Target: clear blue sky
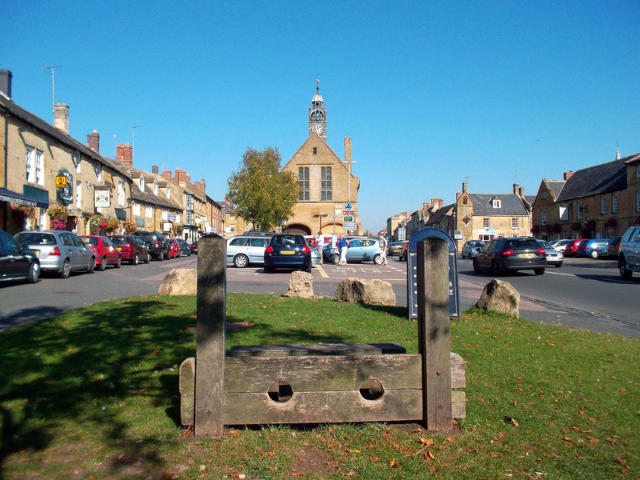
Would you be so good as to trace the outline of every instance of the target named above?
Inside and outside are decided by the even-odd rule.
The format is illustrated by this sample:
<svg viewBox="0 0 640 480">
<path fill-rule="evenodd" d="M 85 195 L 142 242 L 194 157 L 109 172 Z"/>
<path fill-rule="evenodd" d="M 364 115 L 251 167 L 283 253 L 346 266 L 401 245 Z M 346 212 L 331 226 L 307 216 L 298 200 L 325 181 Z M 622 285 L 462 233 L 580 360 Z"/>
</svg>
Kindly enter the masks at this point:
<svg viewBox="0 0 640 480">
<path fill-rule="evenodd" d="M 55 100 L 70 105 L 70 134 L 83 143 L 94 128 L 101 133 L 101 153 L 113 157 L 116 143 L 130 142 L 135 124 L 135 166 L 149 171 L 153 163 L 167 169 L 185 168 L 194 180 L 205 178 L 210 197 L 223 199 L 231 171 L 237 170 L 245 148 L 278 147 L 284 165 L 307 137 L 307 109 L 318 79 L 328 110 L 328 144 L 343 159 L 343 136 L 353 138 L 354 171 L 360 178 L 360 214 L 366 228 L 376 232 L 393 213 L 417 209 L 432 196 L 451 203 L 466 176 L 474 193 L 507 193 L 515 180 L 530 194 L 535 194 L 542 178 L 560 179 L 563 172 L 613 160 L 618 141 L 623 157 L 640 151 L 640 1 L 548 1 L 290 2 L 38 1 L 4 0 L 0 38 L 0 67 L 13 71 L 13 98 L 20 106 L 51 122 L 51 76 L 45 65 L 61 65 L 55 72 Z"/>
</svg>

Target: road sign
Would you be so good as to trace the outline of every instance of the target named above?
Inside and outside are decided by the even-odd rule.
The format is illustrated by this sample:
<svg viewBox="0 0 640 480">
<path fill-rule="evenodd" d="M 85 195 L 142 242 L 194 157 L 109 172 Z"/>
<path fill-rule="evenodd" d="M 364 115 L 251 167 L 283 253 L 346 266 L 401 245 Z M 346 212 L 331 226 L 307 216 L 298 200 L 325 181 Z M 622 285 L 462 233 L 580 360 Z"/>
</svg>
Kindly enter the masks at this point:
<svg viewBox="0 0 640 480">
<path fill-rule="evenodd" d="M 354 222 L 354 217 L 351 215 L 344 215 L 343 220 L 343 222 L 347 223 L 351 223 Z"/>
<path fill-rule="evenodd" d="M 354 222 L 344 222 L 343 225 L 343 229 L 346 230 L 351 231 L 355 231 L 356 229 L 356 223 Z"/>
<path fill-rule="evenodd" d="M 349 202 L 348 201 L 345 205 L 345 210 L 352 210 L 352 204 Z"/>
</svg>

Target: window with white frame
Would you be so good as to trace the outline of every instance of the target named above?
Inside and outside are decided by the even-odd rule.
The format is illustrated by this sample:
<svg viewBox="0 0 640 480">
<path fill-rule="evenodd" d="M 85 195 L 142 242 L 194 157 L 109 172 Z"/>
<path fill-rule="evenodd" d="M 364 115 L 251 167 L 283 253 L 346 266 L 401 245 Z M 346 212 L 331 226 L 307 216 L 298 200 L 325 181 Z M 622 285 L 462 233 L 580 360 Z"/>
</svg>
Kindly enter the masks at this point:
<svg viewBox="0 0 640 480">
<path fill-rule="evenodd" d="M 543 210 L 541 210 L 541 225 L 546 225 L 547 223 L 547 216 L 545 211 Z"/>
<path fill-rule="evenodd" d="M 153 216 L 153 208 L 150 206 L 146 206 L 145 209 L 146 218 L 152 218 Z"/>
<path fill-rule="evenodd" d="M 140 216 L 141 208 L 141 207 L 140 203 L 136 202 L 134 202 L 133 205 L 133 214 L 136 216 Z"/>
<path fill-rule="evenodd" d="M 493 199 L 492 202 L 492 206 L 497 209 L 501 208 L 501 200 L 499 199 Z"/>
<path fill-rule="evenodd" d="M 565 221 L 569 219 L 569 210 L 567 205 L 559 205 L 559 219 Z"/>
<path fill-rule="evenodd" d="M 488 218 L 484 218 L 483 221 L 483 227 L 485 228 L 489 228 L 490 226 L 490 219 Z"/>
<path fill-rule="evenodd" d="M 602 195 L 600 202 L 600 213 L 602 214 L 606 214 L 606 198 L 603 196 Z"/>
<path fill-rule="evenodd" d="M 157 182 L 154 182 L 153 185 L 153 192 L 156 196 L 158 193 L 158 186 Z"/>
<path fill-rule="evenodd" d="M 44 157 L 43 152 L 32 147 L 26 146 L 26 181 L 34 184 L 44 185 Z"/>
<path fill-rule="evenodd" d="M 120 182 L 119 180 L 117 190 L 118 204 L 122 206 L 123 205 L 125 204 L 125 191 L 124 184 L 121 180 Z"/>
<path fill-rule="evenodd" d="M 81 173 L 81 159 L 78 159 L 75 170 L 77 174 L 78 173 Z"/>
<path fill-rule="evenodd" d="M 145 186 L 145 181 L 143 177 L 142 176 L 139 180 L 139 186 L 140 190 L 144 192 Z"/>
<path fill-rule="evenodd" d="M 166 220 L 165 221 L 168 219 L 168 211 L 166 210 L 162 210 L 161 215 L 162 220 Z"/>
<path fill-rule="evenodd" d="M 186 197 L 186 209 L 189 210 L 193 210 L 194 208 L 194 199 L 192 195 L 187 194 Z"/>
<path fill-rule="evenodd" d="M 618 197 L 615 193 L 613 196 L 612 194 L 612 213 L 616 213 L 619 211 L 618 208 Z"/>
<path fill-rule="evenodd" d="M 635 170 L 636 172 L 636 178 L 640 178 L 640 165 L 638 165 Z"/>
<path fill-rule="evenodd" d="M 103 179 L 102 173 L 102 169 L 101 165 L 98 165 L 97 168 L 97 181 L 98 183 L 102 183 Z"/>
<path fill-rule="evenodd" d="M 583 215 L 583 207 L 581 202 L 578 202 L 577 205 L 577 217 L 578 219 L 582 219 Z"/>
<path fill-rule="evenodd" d="M 169 187 L 167 186 L 165 190 L 166 194 L 166 196 L 169 200 L 171 197 L 171 192 Z"/>
<path fill-rule="evenodd" d="M 76 181 L 75 188 L 75 204 L 76 208 L 81 209 L 82 205 L 82 182 L 80 181 Z"/>
<path fill-rule="evenodd" d="M 518 229 L 519 227 L 519 218 L 515 217 L 513 217 L 512 220 L 512 229 Z"/>
</svg>

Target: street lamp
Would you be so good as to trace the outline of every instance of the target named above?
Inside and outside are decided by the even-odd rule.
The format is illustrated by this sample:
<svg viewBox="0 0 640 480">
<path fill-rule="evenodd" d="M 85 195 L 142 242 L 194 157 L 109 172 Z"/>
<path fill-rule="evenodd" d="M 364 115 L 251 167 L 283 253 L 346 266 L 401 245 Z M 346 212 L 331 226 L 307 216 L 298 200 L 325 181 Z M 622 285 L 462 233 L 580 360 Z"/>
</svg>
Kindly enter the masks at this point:
<svg viewBox="0 0 640 480">
<path fill-rule="evenodd" d="M 319 228 L 318 233 L 320 236 L 321 232 L 322 220 L 323 217 L 327 217 L 328 215 L 327 213 L 319 214 L 317 213 L 312 216 L 315 218 L 319 218 Z"/>
</svg>

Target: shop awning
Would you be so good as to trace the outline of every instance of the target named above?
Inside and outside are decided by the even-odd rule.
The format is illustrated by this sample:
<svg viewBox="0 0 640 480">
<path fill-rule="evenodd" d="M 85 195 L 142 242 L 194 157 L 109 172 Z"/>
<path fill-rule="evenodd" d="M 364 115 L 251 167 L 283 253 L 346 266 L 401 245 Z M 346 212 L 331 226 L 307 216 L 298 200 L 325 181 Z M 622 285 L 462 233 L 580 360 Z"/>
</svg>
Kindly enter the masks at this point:
<svg viewBox="0 0 640 480">
<path fill-rule="evenodd" d="M 11 202 L 24 205 L 43 208 L 48 208 L 49 204 L 26 195 L 22 194 L 0 187 L 0 201 Z"/>
</svg>

